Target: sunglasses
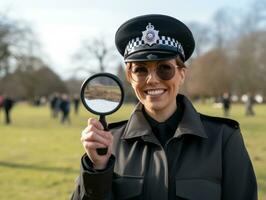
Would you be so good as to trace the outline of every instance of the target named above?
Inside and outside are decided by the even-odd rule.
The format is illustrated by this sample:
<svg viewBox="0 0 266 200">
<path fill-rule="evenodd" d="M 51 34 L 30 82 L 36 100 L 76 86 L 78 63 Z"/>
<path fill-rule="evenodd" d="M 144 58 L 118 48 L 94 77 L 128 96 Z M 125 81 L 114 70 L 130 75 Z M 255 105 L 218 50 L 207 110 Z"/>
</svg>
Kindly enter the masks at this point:
<svg viewBox="0 0 266 200">
<path fill-rule="evenodd" d="M 167 64 L 161 63 L 162 64 L 158 64 L 155 68 L 155 72 L 158 78 L 159 78 L 166 81 L 171 79 L 174 77 L 176 68 L 179 66 Z M 131 73 L 131 77 L 134 81 L 139 82 L 147 81 L 146 80 L 147 78 L 151 72 L 151 68 L 148 67 L 144 65 L 142 66 L 143 65 L 137 66 L 139 65 L 132 65 L 130 69 Z"/>
</svg>

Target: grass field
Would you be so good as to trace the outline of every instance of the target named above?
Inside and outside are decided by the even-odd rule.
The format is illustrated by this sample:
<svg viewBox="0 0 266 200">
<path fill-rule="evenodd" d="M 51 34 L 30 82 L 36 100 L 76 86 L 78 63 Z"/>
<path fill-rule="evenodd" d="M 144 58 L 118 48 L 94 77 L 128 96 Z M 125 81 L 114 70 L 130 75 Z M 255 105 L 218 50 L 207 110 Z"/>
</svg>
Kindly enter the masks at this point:
<svg viewBox="0 0 266 200">
<path fill-rule="evenodd" d="M 3 114 L 0 112 L 0 200 L 51 200 L 51 199 L 64 200 L 69 198 L 75 186 L 75 179 L 79 173 L 80 156 L 84 153 L 80 141 L 80 133 L 86 125 L 87 118 L 91 116 L 82 106 L 78 117 L 71 113 L 71 124 L 60 124 L 58 119 L 51 119 L 48 107 L 32 107 L 26 104 L 17 104 L 12 112 L 13 124 L 10 126 L 3 125 Z M 266 105 L 258 105 L 255 107 L 256 117 L 244 117 L 244 105 L 233 105 L 231 113 L 231 117 L 239 121 L 248 151 L 253 162 L 259 186 L 259 200 L 266 199 L 266 114 Z M 128 105 L 124 105 L 119 111 L 108 118 L 108 122 L 117 121 L 127 118 L 132 110 L 132 106 Z M 200 112 L 211 115 L 222 116 L 222 110 L 213 107 L 209 104 L 194 104 Z"/>
</svg>

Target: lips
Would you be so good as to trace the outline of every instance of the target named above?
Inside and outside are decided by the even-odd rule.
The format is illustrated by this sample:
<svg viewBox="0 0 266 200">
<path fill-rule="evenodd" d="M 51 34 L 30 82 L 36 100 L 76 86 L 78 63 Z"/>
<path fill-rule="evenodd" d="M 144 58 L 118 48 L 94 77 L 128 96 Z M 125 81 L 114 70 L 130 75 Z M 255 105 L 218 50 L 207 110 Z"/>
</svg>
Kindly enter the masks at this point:
<svg viewBox="0 0 266 200">
<path fill-rule="evenodd" d="M 145 93 L 148 95 L 153 96 L 158 96 L 163 94 L 166 90 L 167 89 L 148 89 L 146 91 L 145 89 Z"/>
</svg>

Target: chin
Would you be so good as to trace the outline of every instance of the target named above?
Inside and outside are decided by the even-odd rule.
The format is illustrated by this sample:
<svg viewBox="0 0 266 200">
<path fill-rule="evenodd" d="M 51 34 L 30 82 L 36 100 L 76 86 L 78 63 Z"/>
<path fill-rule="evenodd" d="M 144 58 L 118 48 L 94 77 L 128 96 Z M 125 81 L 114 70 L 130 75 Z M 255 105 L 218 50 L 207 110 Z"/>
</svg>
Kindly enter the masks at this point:
<svg viewBox="0 0 266 200">
<path fill-rule="evenodd" d="M 154 103 L 148 103 L 144 104 L 145 108 L 152 111 L 156 111 L 156 112 L 164 110 L 166 107 L 166 105 L 162 105 L 161 103 L 156 102 Z"/>
</svg>

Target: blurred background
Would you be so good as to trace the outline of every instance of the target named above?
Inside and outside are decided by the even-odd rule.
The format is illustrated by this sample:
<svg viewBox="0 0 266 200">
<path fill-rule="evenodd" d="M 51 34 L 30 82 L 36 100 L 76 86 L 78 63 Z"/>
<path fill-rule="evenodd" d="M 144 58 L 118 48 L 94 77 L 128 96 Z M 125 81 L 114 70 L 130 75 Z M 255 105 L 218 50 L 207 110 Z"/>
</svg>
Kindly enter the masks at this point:
<svg viewBox="0 0 266 200">
<path fill-rule="evenodd" d="M 93 116 L 82 107 L 79 98 L 80 87 L 85 78 L 97 72 L 110 72 L 117 75 L 123 81 L 126 92 L 125 103 L 118 112 L 108 117 L 109 122 L 127 119 L 136 102 L 130 86 L 126 82 L 123 60 L 116 50 L 114 43 L 115 32 L 122 23 L 135 16 L 154 13 L 171 15 L 187 24 L 192 31 L 196 42 L 196 49 L 191 59 L 186 63 L 188 67 L 188 76 L 182 91 L 193 101 L 199 112 L 211 115 L 230 117 L 240 122 L 245 142 L 254 166 L 259 186 L 259 199 L 266 199 L 266 122 L 266 0 L 212 0 L 188 0 L 184 2 L 172 0 L 163 1 L 155 0 L 114 1 L 66 0 L 51 1 L 29 0 L 1 0 L 0 5 L 0 165 L 0 199 L 68 199 L 75 186 L 75 179 L 79 174 L 80 157 L 84 153 L 80 141 L 80 133 L 86 125 L 87 118 Z"/>
</svg>

